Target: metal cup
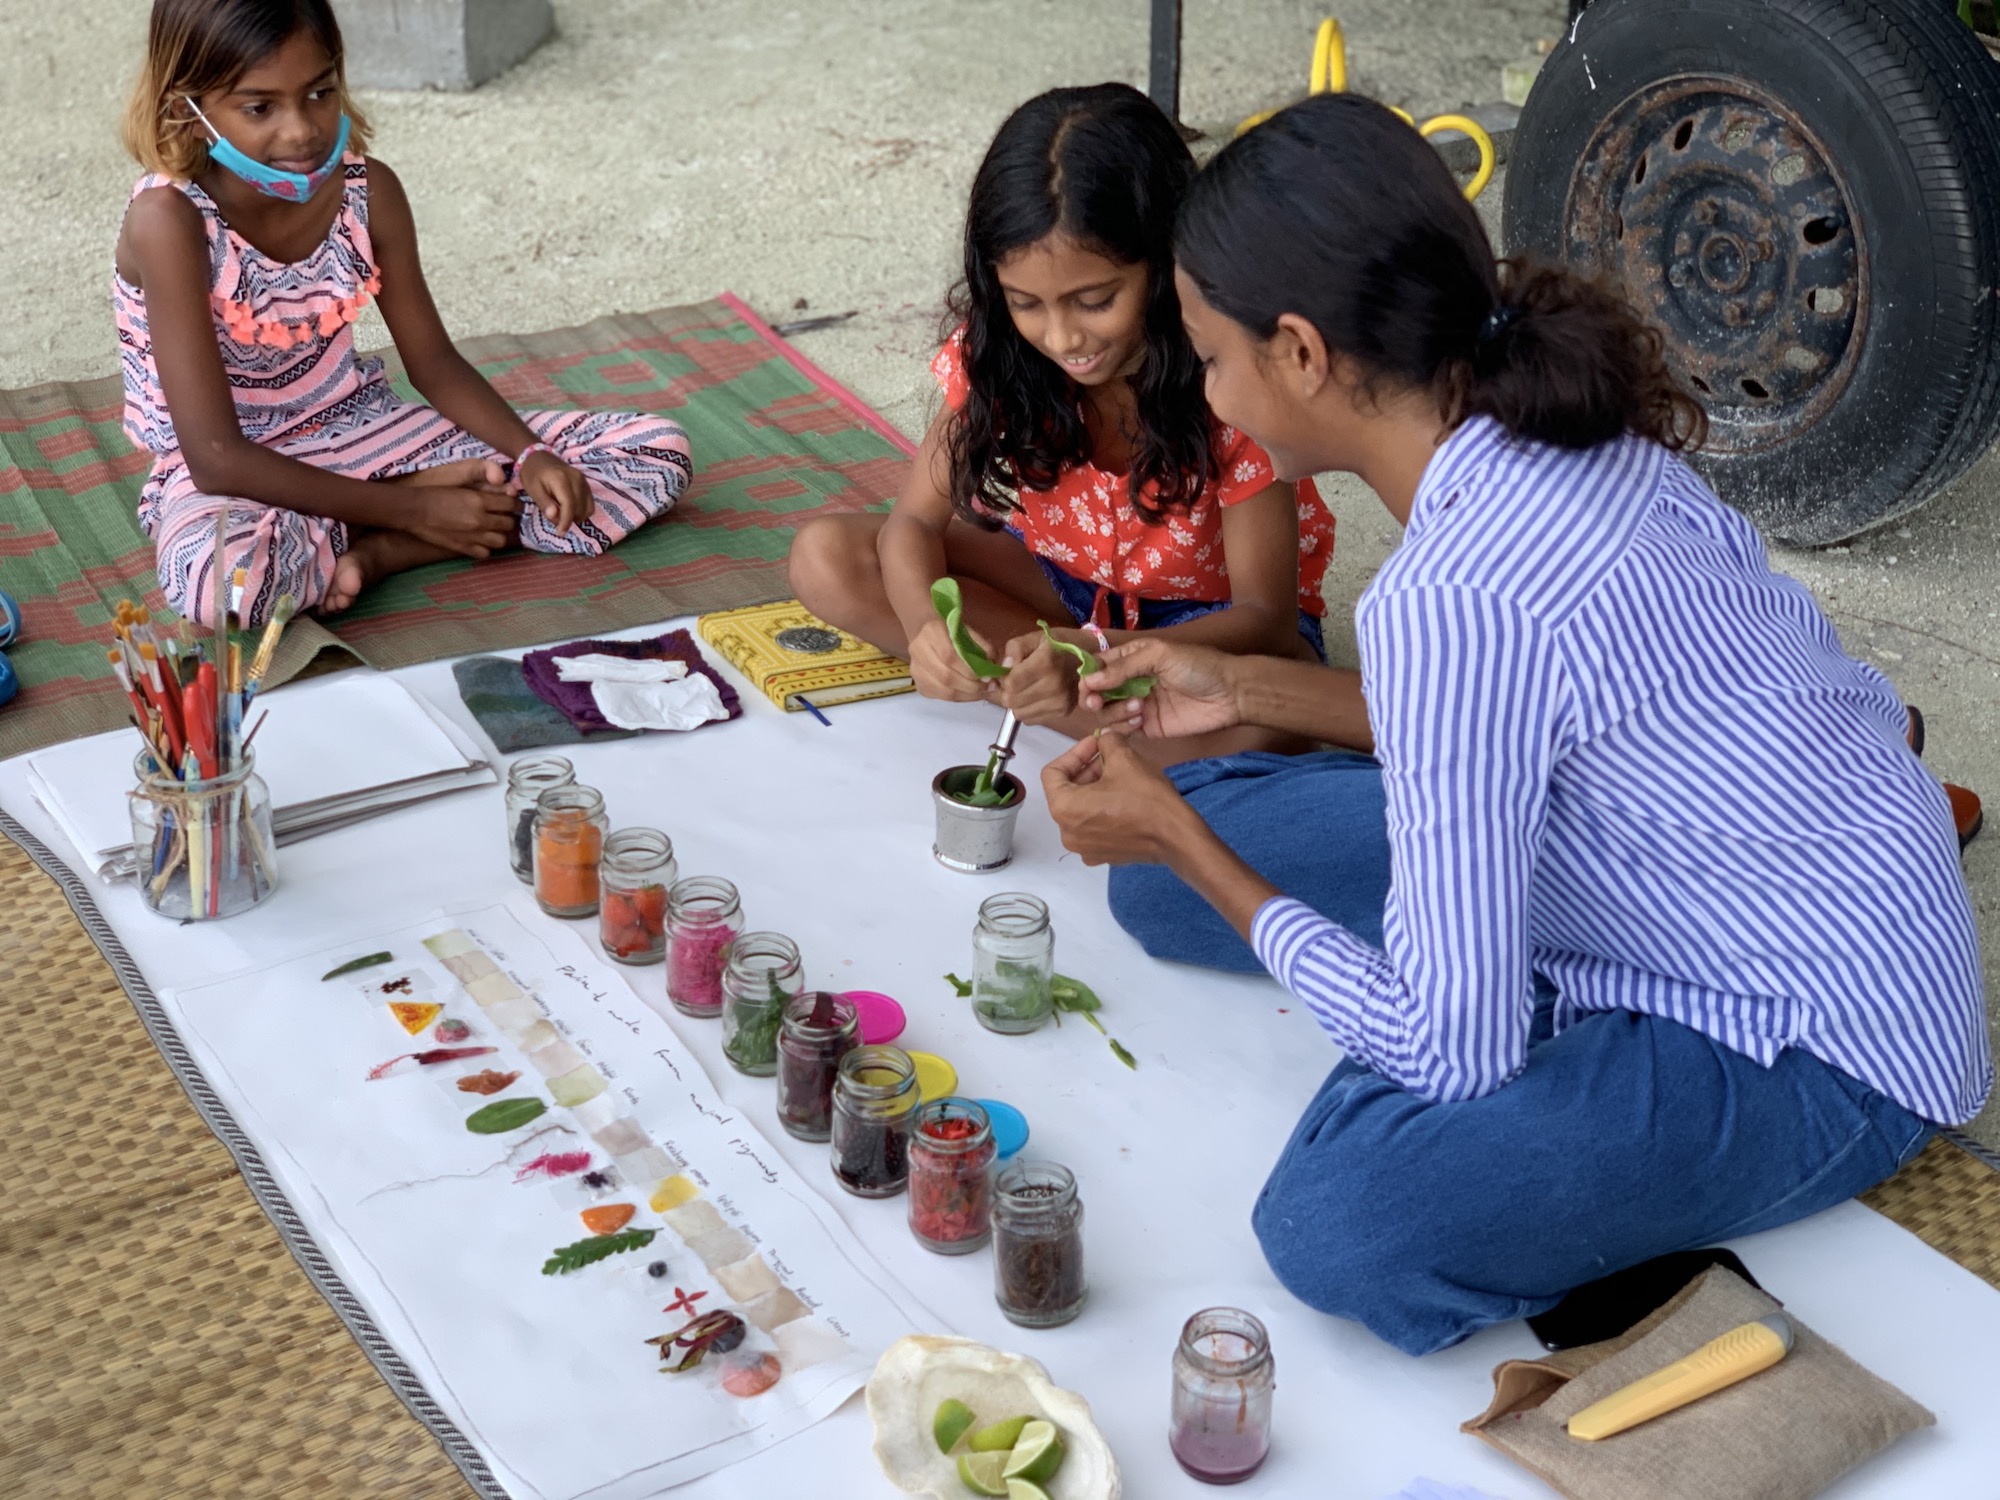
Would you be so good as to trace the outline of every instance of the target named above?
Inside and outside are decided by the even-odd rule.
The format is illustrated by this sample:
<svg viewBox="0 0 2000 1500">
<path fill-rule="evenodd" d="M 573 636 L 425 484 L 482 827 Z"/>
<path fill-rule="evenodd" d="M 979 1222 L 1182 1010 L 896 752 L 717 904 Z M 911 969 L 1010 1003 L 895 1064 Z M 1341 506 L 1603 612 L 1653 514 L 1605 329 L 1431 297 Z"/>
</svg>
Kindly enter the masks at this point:
<svg viewBox="0 0 2000 1500">
<path fill-rule="evenodd" d="M 1025 786 L 1010 773 L 1003 773 L 995 782 L 1005 795 L 1005 801 L 992 806 L 970 806 L 957 798 L 969 792 L 984 769 L 984 765 L 948 767 L 934 778 L 932 789 L 936 818 L 934 857 L 949 869 L 970 873 L 980 873 L 1001 869 L 1011 861 L 1014 825 L 1025 798 Z"/>
</svg>

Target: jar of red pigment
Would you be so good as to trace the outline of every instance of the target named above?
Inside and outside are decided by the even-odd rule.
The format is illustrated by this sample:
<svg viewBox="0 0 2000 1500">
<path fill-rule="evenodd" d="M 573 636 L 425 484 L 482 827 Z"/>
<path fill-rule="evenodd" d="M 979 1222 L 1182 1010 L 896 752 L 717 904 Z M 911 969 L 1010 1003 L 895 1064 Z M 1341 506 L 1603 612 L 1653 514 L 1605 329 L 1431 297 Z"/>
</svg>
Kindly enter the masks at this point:
<svg viewBox="0 0 2000 1500">
<path fill-rule="evenodd" d="M 992 1175 L 996 1147 L 987 1110 L 974 1101 L 953 1096 L 937 1098 L 920 1105 L 913 1120 L 908 1149 L 909 1224 L 914 1237 L 928 1250 L 947 1255 L 967 1254 L 988 1244 L 991 1235 Z"/>
</svg>

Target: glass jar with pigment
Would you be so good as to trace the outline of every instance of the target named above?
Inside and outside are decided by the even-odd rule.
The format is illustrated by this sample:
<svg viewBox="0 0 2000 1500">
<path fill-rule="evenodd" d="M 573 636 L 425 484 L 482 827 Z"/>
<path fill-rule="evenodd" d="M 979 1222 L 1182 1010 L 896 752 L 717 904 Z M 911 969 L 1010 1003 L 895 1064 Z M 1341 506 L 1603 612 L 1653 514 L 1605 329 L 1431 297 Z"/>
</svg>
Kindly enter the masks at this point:
<svg viewBox="0 0 2000 1500">
<path fill-rule="evenodd" d="M 600 941 L 607 955 L 619 962 L 637 966 L 661 963 L 665 955 L 668 893 L 679 877 L 672 842 L 663 832 L 645 827 L 615 830 L 605 841 L 601 866 Z"/>
<path fill-rule="evenodd" d="M 787 1003 L 778 1039 L 778 1116 L 786 1132 L 799 1139 L 821 1143 L 830 1140 L 833 1090 L 842 1058 L 859 1045 L 858 1018 L 854 1004 L 844 996 L 826 991 L 807 991 Z"/>
<path fill-rule="evenodd" d="M 1036 1328 L 1057 1326 L 1072 1321 L 1081 1312 L 1086 1296 L 1082 1232 L 1083 1208 L 1072 1172 L 1053 1162 L 1016 1159 L 1002 1168 L 995 1180 L 992 1219 L 996 1298 L 1005 1317 L 1019 1325 Z"/>
<path fill-rule="evenodd" d="M 534 827 L 540 795 L 545 791 L 573 784 L 576 777 L 572 763 L 559 755 L 519 759 L 509 767 L 505 801 L 505 813 L 508 835 L 510 864 L 519 881 L 532 887 L 534 883 Z"/>
<path fill-rule="evenodd" d="M 776 1072 L 778 1036 L 786 1005 L 803 991 L 802 959 L 795 942 L 776 932 L 745 932 L 737 937 L 727 951 L 723 979 L 723 1053 L 733 1068 L 747 1076 L 770 1076 Z"/>
<path fill-rule="evenodd" d="M 728 950 L 745 927 L 739 894 L 732 882 L 716 877 L 689 877 L 676 883 L 669 892 L 667 915 L 667 991 L 670 1002 L 683 1014 L 706 1019 L 721 1015 L 723 1008 L 723 976 Z"/>
<path fill-rule="evenodd" d="M 981 903 L 973 937 L 974 961 L 971 1002 L 977 1021 L 989 1030 L 1004 1034 L 1025 1034 L 1041 1028 L 1052 1013 L 1052 993 L 1054 936 L 1046 903 L 1030 894 L 1016 892 L 993 895 Z"/>
<path fill-rule="evenodd" d="M 535 827 L 535 894 L 539 905 L 549 915 L 562 918 L 581 918 L 596 915 L 600 904 L 600 872 L 603 844 L 608 825 L 602 795 L 595 789 L 578 783 L 545 790 L 538 799 Z"/>
<path fill-rule="evenodd" d="M 1264 1462 L 1269 1450 L 1275 1370 L 1266 1328 L 1255 1316 L 1235 1308 L 1218 1307 L 1201 1310 L 1187 1320 L 1174 1355 L 1170 1447 L 1181 1467 L 1196 1479 L 1209 1484 L 1235 1484 L 1251 1477 Z"/>
</svg>

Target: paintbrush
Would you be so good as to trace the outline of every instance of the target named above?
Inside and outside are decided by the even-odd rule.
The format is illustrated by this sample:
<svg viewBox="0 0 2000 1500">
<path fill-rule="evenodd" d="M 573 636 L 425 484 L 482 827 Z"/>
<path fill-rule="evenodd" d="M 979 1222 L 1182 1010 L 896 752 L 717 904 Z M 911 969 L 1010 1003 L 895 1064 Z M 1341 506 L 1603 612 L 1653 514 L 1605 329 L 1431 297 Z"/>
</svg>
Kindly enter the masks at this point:
<svg viewBox="0 0 2000 1500">
<path fill-rule="evenodd" d="M 279 642 L 285 627 L 296 611 L 296 602 L 290 594 L 280 594 L 272 615 L 264 630 L 246 676 L 244 686 L 246 707 L 253 700 L 262 680 L 271 668 Z"/>
<path fill-rule="evenodd" d="M 213 542 L 213 575 L 211 587 L 211 598 L 215 635 L 215 650 L 211 662 L 219 672 L 227 669 L 229 643 L 228 618 L 228 569 L 226 553 L 228 522 L 227 504 L 218 507 Z M 225 729 L 219 693 L 210 705 L 216 713 L 216 722 L 212 727 L 214 743 L 220 742 Z"/>
</svg>

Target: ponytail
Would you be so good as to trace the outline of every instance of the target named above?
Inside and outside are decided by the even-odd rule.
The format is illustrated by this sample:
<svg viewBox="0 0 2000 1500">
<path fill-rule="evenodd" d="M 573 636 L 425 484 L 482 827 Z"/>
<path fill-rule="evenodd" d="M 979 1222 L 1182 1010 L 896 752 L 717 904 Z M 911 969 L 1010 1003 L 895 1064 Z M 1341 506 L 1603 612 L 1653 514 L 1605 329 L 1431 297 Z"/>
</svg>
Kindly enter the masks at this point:
<svg viewBox="0 0 2000 1500">
<path fill-rule="evenodd" d="M 1579 450 L 1631 432 L 1680 451 L 1698 446 L 1706 432 L 1705 414 L 1665 367 L 1663 338 L 1614 291 L 1558 268 L 1495 258 L 1484 228 L 1435 150 L 1387 108 L 1354 94 L 1322 94 L 1290 107 L 1231 143 L 1196 179 L 1178 221 L 1175 255 L 1208 302 L 1263 340 L 1287 311 L 1310 321 L 1330 347 L 1360 365 L 1365 398 L 1407 389 L 1427 390 L 1450 428 L 1481 414 L 1531 441 Z"/>
</svg>

